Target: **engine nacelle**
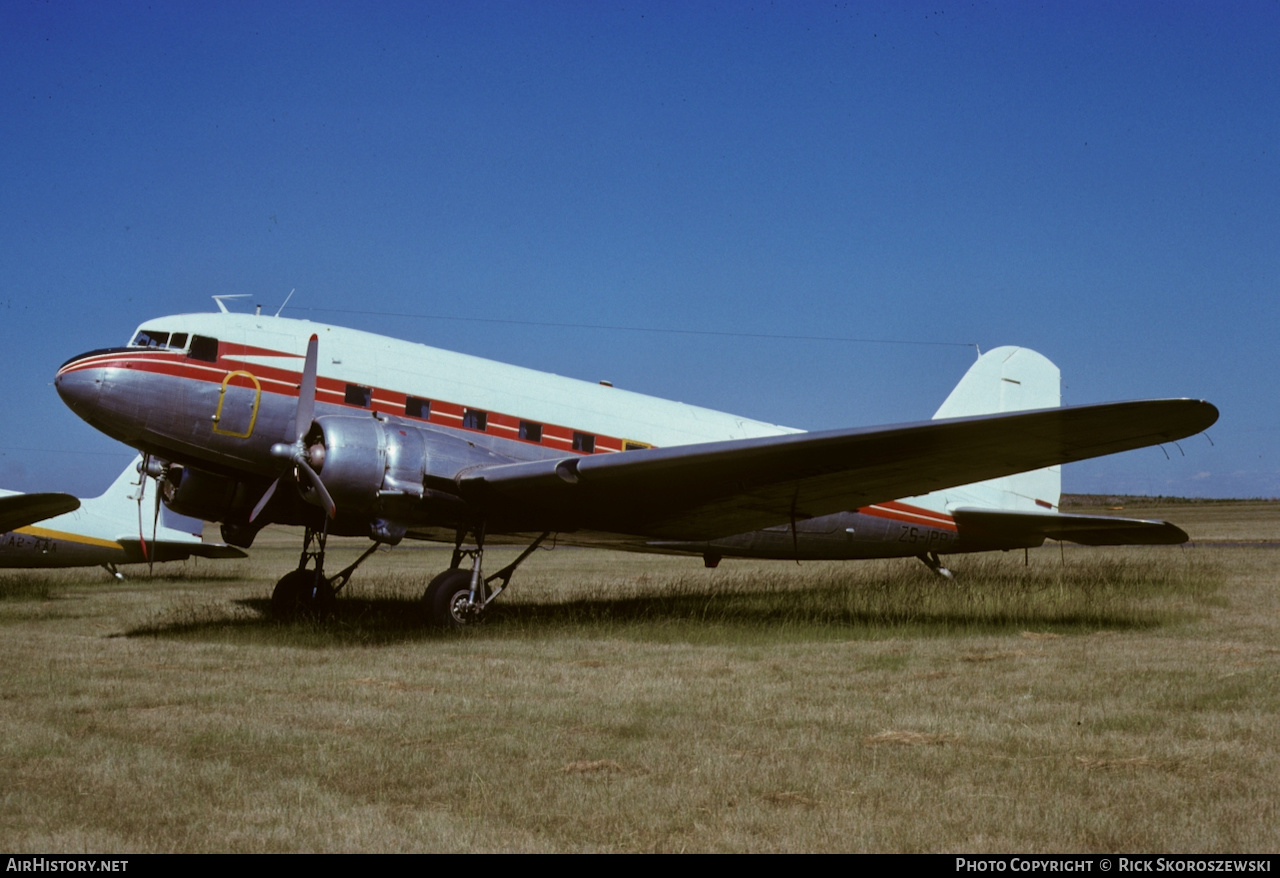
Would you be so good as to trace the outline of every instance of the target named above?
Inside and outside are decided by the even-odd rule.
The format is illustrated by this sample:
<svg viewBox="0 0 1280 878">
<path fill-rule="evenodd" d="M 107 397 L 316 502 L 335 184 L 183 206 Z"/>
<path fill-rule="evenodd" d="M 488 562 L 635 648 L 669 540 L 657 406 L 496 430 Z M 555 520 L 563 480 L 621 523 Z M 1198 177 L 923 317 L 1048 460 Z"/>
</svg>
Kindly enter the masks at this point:
<svg viewBox="0 0 1280 878">
<path fill-rule="evenodd" d="M 307 441 L 323 443 L 323 463 L 316 469 L 342 515 L 376 516 L 394 511 L 396 517 L 417 520 L 457 516 L 464 508 L 461 500 L 451 493 L 443 493 L 427 486 L 431 481 L 449 487 L 455 474 L 468 466 L 501 461 L 494 454 L 465 440 L 436 431 L 420 430 L 411 425 L 367 417 L 337 415 L 317 417 Z"/>
<path fill-rule="evenodd" d="M 315 426 L 321 431 L 323 446 L 323 464 L 317 468 L 325 486 L 341 510 L 353 512 L 373 511 L 382 492 L 422 495 L 425 449 L 421 435 L 416 431 L 392 428 L 372 417 L 327 416 L 317 419 Z"/>
<path fill-rule="evenodd" d="M 193 468 L 174 465 L 164 471 L 164 497 L 166 506 L 175 513 L 208 521 L 225 521 L 243 514 L 251 507 L 254 501 L 249 495 L 244 484 L 240 481 Z"/>
</svg>

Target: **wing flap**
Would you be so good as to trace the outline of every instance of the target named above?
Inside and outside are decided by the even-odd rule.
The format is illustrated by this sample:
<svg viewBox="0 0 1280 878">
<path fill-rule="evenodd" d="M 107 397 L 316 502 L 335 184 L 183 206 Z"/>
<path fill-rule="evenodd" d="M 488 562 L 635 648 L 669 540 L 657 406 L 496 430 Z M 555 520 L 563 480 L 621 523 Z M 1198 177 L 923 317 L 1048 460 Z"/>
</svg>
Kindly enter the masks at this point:
<svg viewBox="0 0 1280 878">
<path fill-rule="evenodd" d="M 72 495 L 60 493 L 35 493 L 33 494 L 18 494 L 0 497 L 0 533 L 11 531 L 63 514 L 77 510 L 80 506 L 80 500 Z"/>
<path fill-rule="evenodd" d="M 586 529 L 670 539 L 710 539 L 1031 470 L 1176 440 L 1206 429 L 1218 418 L 1217 408 L 1202 400 L 1154 400 L 1039 410 L 884 427 L 798 434 L 472 468 L 456 479 L 463 498 L 483 512 L 492 531 Z"/>
</svg>

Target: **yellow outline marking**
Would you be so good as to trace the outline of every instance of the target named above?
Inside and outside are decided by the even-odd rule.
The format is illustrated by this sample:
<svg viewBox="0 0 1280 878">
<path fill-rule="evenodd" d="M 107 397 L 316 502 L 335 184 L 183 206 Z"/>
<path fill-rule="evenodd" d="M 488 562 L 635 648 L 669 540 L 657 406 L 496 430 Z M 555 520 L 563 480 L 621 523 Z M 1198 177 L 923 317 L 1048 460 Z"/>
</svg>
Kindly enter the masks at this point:
<svg viewBox="0 0 1280 878">
<path fill-rule="evenodd" d="M 260 403 L 262 389 L 259 379 L 250 372 L 243 370 L 237 370 L 227 374 L 221 383 L 218 404 L 213 420 L 212 432 L 236 438 L 248 438 L 252 433 L 255 425 Z M 219 425 L 228 384 L 235 376 L 245 376 L 252 382 L 255 388 L 255 394 L 247 431 L 239 433 L 221 429 Z"/>
<path fill-rule="evenodd" d="M 18 529 L 12 532 L 38 538 L 62 540 L 69 542 L 124 551 L 124 547 L 119 542 L 107 540 L 71 533 L 29 526 Z"/>
</svg>

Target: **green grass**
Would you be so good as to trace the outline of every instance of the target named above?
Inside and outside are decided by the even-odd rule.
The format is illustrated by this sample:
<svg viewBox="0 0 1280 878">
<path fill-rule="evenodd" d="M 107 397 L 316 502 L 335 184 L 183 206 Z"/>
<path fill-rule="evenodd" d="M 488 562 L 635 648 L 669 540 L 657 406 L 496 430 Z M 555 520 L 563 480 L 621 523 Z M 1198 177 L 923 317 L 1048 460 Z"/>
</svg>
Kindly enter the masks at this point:
<svg viewBox="0 0 1280 878">
<path fill-rule="evenodd" d="M 49 599 L 54 593 L 56 586 L 56 578 L 47 574 L 31 574 L 25 573 L 17 575 L 11 574 L 0 577 L 0 601 L 44 601 Z"/>
<path fill-rule="evenodd" d="M 668 573 L 646 573 L 620 581 L 614 573 L 585 572 L 571 579 L 560 569 L 601 554 L 571 550 L 541 580 L 560 580 L 558 587 L 537 581 L 514 588 L 495 603 L 479 628 L 464 637 L 560 637 L 587 633 L 647 640 L 739 644 L 896 637 L 962 636 L 1025 629 L 1067 633 L 1097 629 L 1149 628 L 1186 619 L 1213 602 L 1223 578 L 1215 564 L 1198 556 L 1164 552 L 1130 553 L 1120 558 L 1104 552 L 1066 561 L 1043 556 L 1027 567 L 1019 556 L 974 556 L 958 560 L 956 580 L 938 578 L 914 560 L 797 566 L 749 564 L 708 573 L 694 568 Z M 266 598 L 251 598 L 229 604 L 192 599 L 162 608 L 125 634 L 217 638 L 260 638 L 262 631 L 317 646 L 426 640 L 457 635 L 424 629 L 420 613 L 421 575 L 371 571 L 355 581 L 339 600 L 332 619 L 281 624 L 271 618 Z"/>
<path fill-rule="evenodd" d="M 416 599 L 449 552 L 412 546 L 374 556 L 325 623 L 279 623 L 266 614 L 271 586 L 297 559 L 292 541 L 267 539 L 247 561 L 208 564 L 115 582 L 100 571 L 0 576 L 0 593 L 17 580 L 47 583 L 39 596 L 0 599 L 0 845 L 13 852 L 274 851 L 1087 851 L 1274 851 L 1279 843 L 1280 712 L 1280 551 L 1242 547 L 1038 551 L 954 559 L 955 582 L 935 578 L 917 562 L 797 565 L 729 562 L 710 572 L 695 560 L 561 550 L 536 553 L 483 626 L 464 633 L 427 631 L 417 621 Z M 358 549 L 337 547 L 335 567 Z M 1204 527 L 1223 528 L 1216 506 Z M 1270 523 L 1243 523 L 1265 537 Z M 1184 524 L 1196 507 L 1168 516 Z"/>
</svg>

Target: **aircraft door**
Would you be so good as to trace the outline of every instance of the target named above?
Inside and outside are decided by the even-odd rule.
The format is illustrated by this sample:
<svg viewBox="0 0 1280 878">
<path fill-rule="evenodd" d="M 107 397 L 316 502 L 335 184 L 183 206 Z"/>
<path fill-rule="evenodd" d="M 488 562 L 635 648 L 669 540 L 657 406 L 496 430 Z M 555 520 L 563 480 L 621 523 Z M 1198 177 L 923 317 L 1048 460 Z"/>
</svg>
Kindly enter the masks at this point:
<svg viewBox="0 0 1280 878">
<path fill-rule="evenodd" d="M 247 439 L 252 435 L 256 424 L 262 396 L 261 381 L 248 370 L 237 370 L 228 373 L 222 380 L 213 417 L 213 433 L 234 438 Z"/>
<path fill-rule="evenodd" d="M 213 362 L 226 369 L 214 395 L 205 395 L 203 407 L 211 407 L 212 432 L 216 435 L 236 439 L 247 439 L 254 434 L 262 401 L 262 386 L 260 380 L 244 361 L 245 345 L 197 337 L 193 339 L 190 356 L 194 361 Z"/>
</svg>

